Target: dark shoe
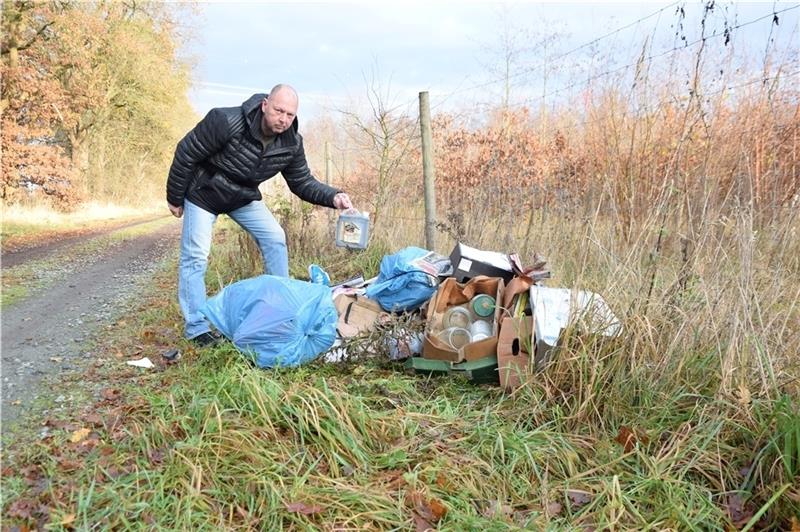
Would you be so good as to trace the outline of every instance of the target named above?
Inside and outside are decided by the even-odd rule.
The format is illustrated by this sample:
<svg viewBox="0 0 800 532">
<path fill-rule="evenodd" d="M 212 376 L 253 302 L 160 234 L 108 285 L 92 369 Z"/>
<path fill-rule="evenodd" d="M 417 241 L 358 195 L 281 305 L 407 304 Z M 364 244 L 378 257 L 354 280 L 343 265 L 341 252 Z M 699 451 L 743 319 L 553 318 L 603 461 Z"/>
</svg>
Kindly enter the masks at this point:
<svg viewBox="0 0 800 532">
<path fill-rule="evenodd" d="M 212 347 L 220 344 L 223 340 L 222 336 L 218 333 L 209 331 L 192 338 L 189 341 L 196 345 L 198 347 Z"/>
</svg>

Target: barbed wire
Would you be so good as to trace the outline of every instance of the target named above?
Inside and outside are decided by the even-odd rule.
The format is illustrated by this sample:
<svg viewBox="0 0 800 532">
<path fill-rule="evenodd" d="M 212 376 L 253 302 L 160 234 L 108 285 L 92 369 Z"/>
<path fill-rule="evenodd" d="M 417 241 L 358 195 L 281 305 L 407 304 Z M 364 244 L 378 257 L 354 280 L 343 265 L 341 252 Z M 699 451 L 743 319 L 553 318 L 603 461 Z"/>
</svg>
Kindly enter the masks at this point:
<svg viewBox="0 0 800 532">
<path fill-rule="evenodd" d="M 442 100 L 431 106 L 431 110 L 435 110 L 444 104 L 451 98 L 459 94 L 485 87 L 524 75 L 529 74 L 552 63 L 563 59 L 583 49 L 590 47 L 627 29 L 637 25 L 657 15 L 682 3 L 681 1 L 676 1 L 632 22 L 618 28 L 608 33 L 577 46 L 557 56 L 539 64 L 534 67 L 530 67 L 524 72 L 519 72 L 509 76 L 478 83 L 467 87 L 456 89 L 447 94 Z M 417 98 L 415 97 L 395 106 L 397 108 L 412 105 Z"/>
<path fill-rule="evenodd" d="M 473 85 L 453 92 L 448 97 L 495 84 L 517 78 L 521 76 L 529 74 L 560 60 L 564 59 L 581 50 L 590 47 L 627 29 L 635 26 L 681 3 L 682 2 L 674 2 L 632 22 L 576 47 L 527 69 L 510 75 Z"/>
<path fill-rule="evenodd" d="M 527 107 L 531 104 L 564 92 L 570 89 L 613 74 L 643 63 L 652 61 L 678 51 L 686 50 L 700 43 L 727 35 L 736 30 L 755 24 L 768 18 L 775 20 L 778 15 L 800 8 L 800 4 L 795 4 L 780 10 L 776 11 L 773 6 L 769 13 L 739 24 L 729 27 L 725 33 L 717 33 L 703 37 L 639 59 L 635 62 L 608 70 L 577 82 L 571 83 L 556 90 L 509 105 L 513 108 Z M 560 60 L 580 50 L 591 46 L 655 16 L 681 3 L 673 3 L 637 20 L 569 50 L 549 61 Z M 800 70 L 789 74 L 778 73 L 772 76 L 760 76 L 739 84 L 726 86 L 710 92 L 703 92 L 699 96 L 708 97 L 727 91 L 731 91 L 759 83 L 765 83 L 782 78 L 790 78 L 800 74 Z M 456 91 L 445 97 L 449 99 L 454 95 L 502 81 L 508 78 L 503 78 L 498 80 L 494 80 Z M 568 126 L 563 126 L 559 129 L 571 130 L 589 125 L 600 120 L 584 120 Z M 363 148 L 353 147 L 346 148 L 332 144 L 332 147 L 341 152 L 360 152 Z M 650 112 L 660 109 L 676 97 L 672 96 L 659 101 Z M 432 106 L 432 110 L 442 105 L 444 101 Z M 406 105 L 410 105 L 417 98 L 411 98 Z M 540 66 L 547 64 L 543 62 Z"/>
<path fill-rule="evenodd" d="M 697 44 L 726 35 L 725 33 L 719 33 L 708 36 L 704 36 L 691 42 L 671 48 L 665 51 L 642 58 L 634 62 L 596 74 L 580 81 L 573 82 L 554 91 L 545 93 L 536 97 L 528 98 L 520 102 L 514 104 L 510 104 L 509 107 L 523 107 L 562 93 L 577 86 L 589 83 L 596 80 L 628 69 L 632 67 L 640 65 L 644 62 L 650 62 L 673 52 L 685 50 Z M 754 24 L 768 18 L 773 18 L 780 14 L 796 9 L 800 8 L 800 4 L 796 4 L 779 11 L 772 10 L 767 14 L 747 22 L 736 25 L 729 28 L 729 32 Z"/>
</svg>

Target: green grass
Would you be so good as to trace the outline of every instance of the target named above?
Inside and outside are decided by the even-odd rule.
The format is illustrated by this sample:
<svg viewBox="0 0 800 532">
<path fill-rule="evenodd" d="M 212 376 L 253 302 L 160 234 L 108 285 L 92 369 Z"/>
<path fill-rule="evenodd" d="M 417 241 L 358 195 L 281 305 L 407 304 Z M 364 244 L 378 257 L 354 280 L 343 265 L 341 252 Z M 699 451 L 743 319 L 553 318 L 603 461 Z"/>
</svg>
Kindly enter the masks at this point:
<svg viewBox="0 0 800 532">
<path fill-rule="evenodd" d="M 49 439 L 20 442 L 7 448 L 3 481 L 3 523 L 105 529 L 216 530 L 220 529 L 319 530 L 412 529 L 423 519 L 443 530 L 598 529 L 661 530 L 725 530 L 752 522 L 758 527 L 787 527 L 800 508 L 796 485 L 798 408 L 796 397 L 755 396 L 738 401 L 720 391 L 719 354 L 710 346 L 663 361 L 648 354 L 653 344 L 622 339 L 604 341 L 571 335 L 551 367 L 512 394 L 490 385 L 476 386 L 457 378 L 437 378 L 408 374 L 380 352 L 336 364 L 316 362 L 300 368 L 265 371 L 254 368 L 228 344 L 198 352 L 181 343 L 185 355 L 179 364 L 151 372 L 121 370 L 104 377 L 121 395 L 89 405 L 96 418 L 77 417 L 72 427 L 54 431 Z M 152 331 L 181 321 L 175 304 L 163 296 L 174 288 L 174 269 L 158 277 L 153 291 L 104 344 L 107 351 L 132 352 L 154 342 Z M 241 264 L 250 252 L 240 236 L 222 223 L 214 249 L 208 279 L 224 283 L 255 273 Z M 357 270 L 377 271 L 378 252 L 347 256 L 329 249 L 319 262 L 342 276 Z M 636 443 L 627 453 L 617 438 L 623 426 L 636 432 Z M 90 438 L 74 444 L 68 439 L 81 426 L 94 429 Z M 628 320 L 626 334 L 641 339 L 646 324 Z M 732 511 L 732 496 L 742 502 L 744 518 Z M 303 257 L 295 257 L 295 270 L 302 270 Z"/>
</svg>

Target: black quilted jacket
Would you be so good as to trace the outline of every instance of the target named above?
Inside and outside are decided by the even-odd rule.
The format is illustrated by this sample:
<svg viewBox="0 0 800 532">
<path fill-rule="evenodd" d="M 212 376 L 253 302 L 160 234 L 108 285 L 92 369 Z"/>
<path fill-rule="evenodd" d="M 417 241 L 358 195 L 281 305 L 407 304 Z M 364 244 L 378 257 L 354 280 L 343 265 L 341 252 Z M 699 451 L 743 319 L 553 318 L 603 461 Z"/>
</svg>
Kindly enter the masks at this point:
<svg viewBox="0 0 800 532">
<path fill-rule="evenodd" d="M 298 132 L 297 118 L 288 130 L 277 136 L 272 144 L 265 151 L 260 139 L 261 103 L 266 94 L 255 94 L 239 107 L 213 109 L 178 143 L 167 181 L 167 200 L 171 205 L 182 206 L 185 198 L 208 211 L 217 214 L 232 211 L 262 197 L 258 185 L 281 172 L 291 191 L 305 201 L 319 205 L 333 207 L 333 197 L 340 191 L 316 180 L 311 174 L 306 161 L 302 137 Z"/>
</svg>

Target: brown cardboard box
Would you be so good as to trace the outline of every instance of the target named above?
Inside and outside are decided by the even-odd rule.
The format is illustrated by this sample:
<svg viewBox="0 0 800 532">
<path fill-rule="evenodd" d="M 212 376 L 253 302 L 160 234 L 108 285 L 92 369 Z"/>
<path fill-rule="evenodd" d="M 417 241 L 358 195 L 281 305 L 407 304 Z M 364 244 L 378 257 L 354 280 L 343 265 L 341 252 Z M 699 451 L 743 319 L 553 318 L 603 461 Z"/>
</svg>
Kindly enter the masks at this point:
<svg viewBox="0 0 800 532">
<path fill-rule="evenodd" d="M 506 317 L 502 322 L 499 334 L 497 347 L 498 367 L 501 386 L 509 390 L 519 387 L 524 378 L 533 368 L 532 352 L 534 351 L 534 324 L 532 315 L 514 318 Z"/>
<path fill-rule="evenodd" d="M 504 286 L 504 279 L 479 276 L 464 284 L 460 284 L 453 278 L 447 278 L 442 283 L 428 304 L 428 314 L 422 352 L 425 359 L 444 360 L 454 362 L 472 361 L 496 354 L 498 329 L 503 316 L 501 305 Z M 496 304 L 493 327 L 493 335 L 489 338 L 468 344 L 456 351 L 436 337 L 434 333 L 442 329 L 442 320 L 445 312 L 449 307 L 466 303 L 477 294 L 487 294 L 495 298 Z"/>
<path fill-rule="evenodd" d="M 389 317 L 376 301 L 369 299 L 365 296 L 344 294 L 340 294 L 334 300 L 334 305 L 339 316 L 337 324 L 337 330 L 342 337 L 350 337 L 355 336 L 362 332 L 373 330 L 377 322 L 384 317 Z"/>
</svg>

